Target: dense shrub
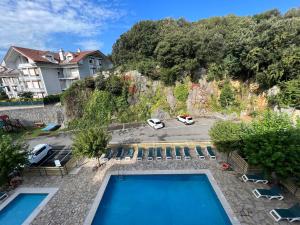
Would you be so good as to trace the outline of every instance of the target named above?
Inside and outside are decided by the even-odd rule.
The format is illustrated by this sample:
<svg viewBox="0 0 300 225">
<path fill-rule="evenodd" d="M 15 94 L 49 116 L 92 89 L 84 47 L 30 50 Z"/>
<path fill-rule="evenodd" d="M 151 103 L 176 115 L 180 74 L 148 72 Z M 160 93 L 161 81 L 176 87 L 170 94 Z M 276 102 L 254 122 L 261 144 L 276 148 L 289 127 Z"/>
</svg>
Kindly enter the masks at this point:
<svg viewBox="0 0 300 225">
<path fill-rule="evenodd" d="M 49 95 L 43 98 L 44 105 L 45 104 L 53 104 L 59 102 L 60 102 L 61 96 L 60 94 L 55 94 L 57 95 Z"/>
<path fill-rule="evenodd" d="M 242 137 L 244 128 L 245 130 L 245 125 L 241 123 L 236 123 L 229 121 L 219 121 L 214 124 L 210 130 L 209 133 L 210 136 L 212 141 L 218 150 L 225 153 L 226 153 L 228 157 L 230 153 L 235 150 L 239 151 L 243 148 L 243 144 Z"/>
<path fill-rule="evenodd" d="M 247 157 L 250 164 L 261 166 L 268 174 L 275 172 L 277 176 L 284 179 L 288 177 L 296 177 L 300 178 L 300 136 L 300 132 L 299 128 L 293 126 L 291 119 L 286 114 L 280 114 L 268 111 L 249 125 L 243 135 L 244 148 L 243 149 L 244 153 Z"/>
<path fill-rule="evenodd" d="M 213 142 L 220 151 L 228 153 L 235 150 L 239 150 L 240 154 L 245 157 L 251 165 L 260 166 L 269 176 L 273 171 L 280 179 L 285 179 L 289 177 L 300 179 L 300 133 L 299 126 L 300 122 L 295 126 L 292 121 L 287 115 L 277 113 L 270 111 L 268 111 L 263 114 L 256 117 L 254 121 L 246 125 L 242 124 L 237 124 L 229 121 L 225 122 L 218 122 L 211 128 L 210 133 Z"/>
<path fill-rule="evenodd" d="M 182 102 L 186 102 L 189 94 L 188 84 L 186 83 L 179 83 L 181 84 L 177 84 L 174 89 L 174 95 L 177 100 Z"/>
<path fill-rule="evenodd" d="M 1 164 L 0 171 L 0 186 L 9 182 L 9 174 L 16 170 L 22 169 L 27 160 L 26 156 L 26 152 L 22 149 L 22 144 L 13 140 L 10 136 L 1 134 L 1 131 L 0 133 L 0 166 Z"/>
<path fill-rule="evenodd" d="M 278 105 L 281 107 L 294 107 L 298 109 L 300 109 L 300 78 L 298 79 L 297 79 L 285 82 L 280 85 L 280 93 L 275 96 L 272 96 L 268 99 L 270 104 L 273 105 Z"/>
<path fill-rule="evenodd" d="M 222 87 L 220 97 L 219 99 L 220 105 L 224 108 L 228 107 L 234 104 L 235 100 L 235 95 L 229 82 L 225 82 L 223 88 Z"/>
<path fill-rule="evenodd" d="M 18 92 L 18 97 L 24 100 L 29 100 L 33 99 L 33 93 L 31 92 L 20 92 L 19 94 Z"/>
<path fill-rule="evenodd" d="M 8 97 L 5 91 L 0 87 L 0 101 L 3 100 L 8 100 Z"/>
</svg>

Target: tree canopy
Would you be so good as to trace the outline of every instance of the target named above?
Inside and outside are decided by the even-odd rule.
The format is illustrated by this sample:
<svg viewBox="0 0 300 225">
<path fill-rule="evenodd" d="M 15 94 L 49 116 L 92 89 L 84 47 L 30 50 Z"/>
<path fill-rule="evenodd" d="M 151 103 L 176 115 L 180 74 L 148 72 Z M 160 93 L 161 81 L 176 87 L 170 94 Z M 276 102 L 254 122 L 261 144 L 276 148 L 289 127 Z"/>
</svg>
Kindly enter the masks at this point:
<svg viewBox="0 0 300 225">
<path fill-rule="evenodd" d="M 13 139 L 10 136 L 6 135 L 2 135 L 0 133 L 0 182 L 0 186 L 4 184 L 9 182 L 9 174 L 12 172 L 16 169 L 20 169 L 26 162 L 27 158 L 26 159 L 26 154 L 22 149 L 22 145 L 18 142 L 13 143 Z"/>
<path fill-rule="evenodd" d="M 249 164 L 259 166 L 269 175 L 273 172 L 280 178 L 284 179 L 289 177 L 293 177 L 300 180 L 300 129 L 300 119 L 295 125 L 287 115 L 268 111 L 260 115 L 252 122 L 248 124 L 236 123 L 229 121 L 224 121 L 218 122 L 211 128 L 210 133 L 211 138 L 216 147 L 222 152 L 229 153 L 236 150 L 244 157 L 248 160 Z"/>
<path fill-rule="evenodd" d="M 193 22 L 189 22 L 183 19 L 166 19 L 155 21 L 142 21 L 133 26 L 130 30 L 122 35 L 113 46 L 112 59 L 117 66 L 124 66 L 145 71 L 147 76 L 165 81 L 168 85 L 188 74 L 192 76 L 196 73 L 198 68 L 206 68 L 211 79 L 219 79 L 225 76 L 240 80 L 252 79 L 260 84 L 261 88 L 268 88 L 278 83 L 296 79 L 299 74 L 300 66 L 300 9 L 291 9 L 284 15 L 275 9 L 257 15 L 244 17 L 232 15 L 221 17 L 214 17 Z M 157 65 L 161 71 L 157 74 Z"/>
<path fill-rule="evenodd" d="M 77 133 L 74 139 L 73 146 L 73 151 L 74 155 L 78 156 L 82 156 L 90 158 L 95 158 L 98 160 L 98 164 L 100 164 L 99 160 L 102 154 L 106 153 L 107 147 L 108 144 L 111 138 L 111 137 L 107 132 L 106 130 L 96 127 L 92 127 L 94 128 L 84 129 Z"/>
</svg>

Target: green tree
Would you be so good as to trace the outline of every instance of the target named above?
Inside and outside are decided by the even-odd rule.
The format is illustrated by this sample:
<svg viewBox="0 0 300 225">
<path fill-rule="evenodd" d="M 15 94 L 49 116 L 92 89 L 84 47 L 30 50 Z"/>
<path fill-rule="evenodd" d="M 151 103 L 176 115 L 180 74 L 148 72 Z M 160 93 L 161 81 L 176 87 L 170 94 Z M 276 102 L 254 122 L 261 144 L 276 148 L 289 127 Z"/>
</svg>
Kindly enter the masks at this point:
<svg viewBox="0 0 300 225">
<path fill-rule="evenodd" d="M 10 136 L 6 135 L 1 135 L 0 138 L 0 186 L 4 184 L 9 182 L 9 174 L 15 170 L 20 170 L 27 160 L 26 155 L 27 157 L 26 153 L 22 148 L 22 144 L 19 142 L 14 142 L 12 138 Z"/>
<path fill-rule="evenodd" d="M 101 155 L 107 151 L 107 146 L 111 138 L 111 137 L 107 132 L 106 130 L 97 127 L 93 127 L 86 130 L 83 130 L 77 133 L 75 136 L 73 144 L 73 151 L 74 155 L 79 156 L 81 156 L 91 158 L 96 158 L 98 162 L 98 165 L 100 165 L 100 159 Z"/>
<path fill-rule="evenodd" d="M 269 176 L 273 171 L 280 178 L 284 179 L 290 177 L 296 177 L 300 178 L 300 132 L 299 128 L 293 126 L 291 119 L 286 115 L 268 111 L 248 126 L 244 133 L 242 138 L 245 145 L 243 150 L 245 155 L 246 155 L 250 164 L 261 166 Z"/>
<path fill-rule="evenodd" d="M 219 98 L 220 105 L 224 108 L 228 107 L 234 104 L 235 98 L 234 92 L 231 87 L 230 83 L 227 80 L 224 84 L 223 88 L 221 89 L 220 100 Z"/>
<path fill-rule="evenodd" d="M 226 153 L 227 157 L 227 162 L 229 157 L 230 153 L 236 150 L 240 151 L 240 150 L 243 146 L 242 136 L 245 125 L 240 123 L 236 123 L 229 121 L 217 121 L 212 127 L 209 131 L 209 134 L 214 145 L 220 152 L 222 152 Z"/>
</svg>

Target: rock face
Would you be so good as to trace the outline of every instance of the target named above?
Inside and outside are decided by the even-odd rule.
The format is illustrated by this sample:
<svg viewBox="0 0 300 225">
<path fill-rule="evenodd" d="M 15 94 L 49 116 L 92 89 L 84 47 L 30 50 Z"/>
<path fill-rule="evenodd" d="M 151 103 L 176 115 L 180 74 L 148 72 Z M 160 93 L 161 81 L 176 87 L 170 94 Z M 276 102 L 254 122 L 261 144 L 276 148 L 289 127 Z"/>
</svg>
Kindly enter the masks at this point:
<svg viewBox="0 0 300 225">
<path fill-rule="evenodd" d="M 166 112 L 160 109 L 158 109 L 154 111 L 151 115 L 152 118 L 157 118 L 161 120 L 171 119 L 169 118 L 171 118 L 168 112 Z"/>
<path fill-rule="evenodd" d="M 187 102 L 187 110 L 191 115 L 196 116 L 203 116 L 207 114 L 208 112 L 208 102 L 210 95 L 214 93 L 213 87 L 212 84 L 211 84 L 207 82 L 203 79 L 202 79 L 196 84 L 191 84 L 191 86 Z"/>
<path fill-rule="evenodd" d="M 176 99 L 173 93 L 172 88 L 168 87 L 166 89 L 166 98 L 169 105 L 172 111 L 175 109 L 176 103 Z"/>
</svg>

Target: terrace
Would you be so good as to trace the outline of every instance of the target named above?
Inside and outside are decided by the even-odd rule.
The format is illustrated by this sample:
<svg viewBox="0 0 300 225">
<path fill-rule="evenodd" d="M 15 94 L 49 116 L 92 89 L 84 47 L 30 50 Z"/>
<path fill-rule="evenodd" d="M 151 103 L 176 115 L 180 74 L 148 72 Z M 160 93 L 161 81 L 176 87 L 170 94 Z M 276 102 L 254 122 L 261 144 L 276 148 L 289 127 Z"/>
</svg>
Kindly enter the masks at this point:
<svg viewBox="0 0 300 225">
<path fill-rule="evenodd" d="M 192 160 L 160 160 L 146 161 L 148 160 L 136 161 L 137 152 L 136 150 L 133 159 L 129 161 L 122 160 L 118 161 L 114 159 L 109 160 L 104 166 L 96 171 L 92 171 L 92 167 L 96 164 L 94 160 L 87 160 L 82 166 L 80 170 L 77 174 L 70 174 L 62 178 L 54 176 L 50 177 L 31 176 L 25 177 L 23 187 L 58 187 L 59 189 L 56 194 L 43 209 L 40 214 L 36 217 L 32 224 L 83 224 L 89 212 L 100 187 L 108 171 L 118 174 L 127 173 L 134 171 L 158 171 L 163 170 L 182 171 L 209 170 L 228 202 L 234 214 L 241 224 L 253 225 L 256 224 L 264 224 L 266 225 L 277 224 L 271 217 L 268 212 L 272 209 L 277 208 L 285 208 L 289 207 L 296 202 L 296 199 L 288 193 L 284 193 L 285 200 L 281 201 L 273 200 L 272 201 L 262 198 L 256 199 L 251 191 L 255 188 L 266 188 L 267 186 L 263 184 L 244 183 L 239 179 L 240 175 L 233 171 L 221 171 L 219 161 L 223 159 L 222 155 L 217 154 L 217 160 L 199 160 L 192 151 L 191 154 Z M 284 221 L 279 224 L 289 224 Z"/>
</svg>

